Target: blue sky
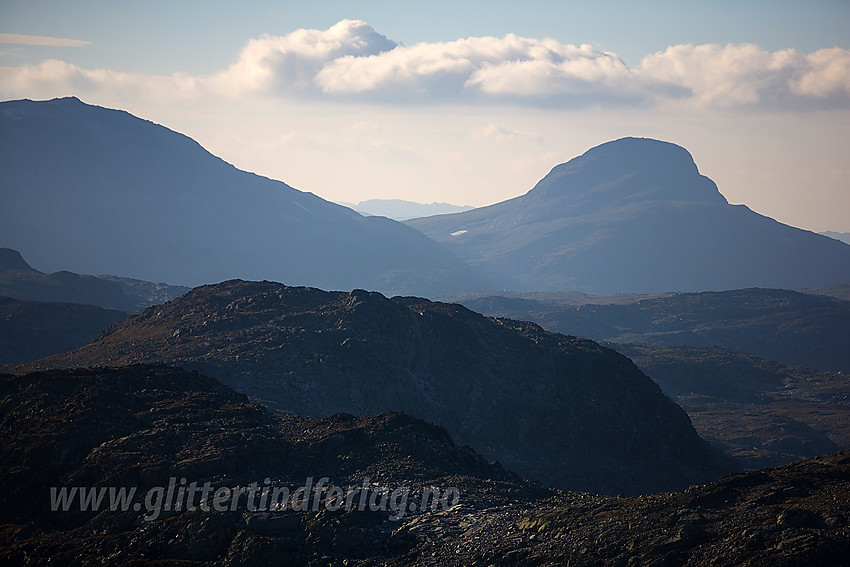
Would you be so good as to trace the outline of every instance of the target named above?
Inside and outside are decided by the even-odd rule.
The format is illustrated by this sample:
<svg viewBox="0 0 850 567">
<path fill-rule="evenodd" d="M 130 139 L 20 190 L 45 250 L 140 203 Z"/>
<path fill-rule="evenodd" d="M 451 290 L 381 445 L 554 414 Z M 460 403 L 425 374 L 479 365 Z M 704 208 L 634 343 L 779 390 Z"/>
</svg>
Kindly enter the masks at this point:
<svg viewBox="0 0 850 567">
<path fill-rule="evenodd" d="M 333 200 L 354 202 L 377 197 L 483 205 L 524 193 L 552 167 L 606 140 L 629 135 L 656 137 L 684 145 L 729 200 L 793 225 L 814 230 L 850 230 L 850 16 L 850 2 L 418 2 L 49 2 L 0 2 L 0 99 L 75 96 L 93 104 L 121 108 L 187 134 L 227 161 Z"/>
</svg>

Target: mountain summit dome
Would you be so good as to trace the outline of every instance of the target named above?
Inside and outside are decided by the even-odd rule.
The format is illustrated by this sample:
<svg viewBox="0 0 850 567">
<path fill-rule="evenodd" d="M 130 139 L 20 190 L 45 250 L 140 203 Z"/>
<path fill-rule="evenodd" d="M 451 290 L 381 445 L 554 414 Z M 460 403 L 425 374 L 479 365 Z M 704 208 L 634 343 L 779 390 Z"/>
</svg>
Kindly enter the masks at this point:
<svg viewBox="0 0 850 567">
<path fill-rule="evenodd" d="M 467 212 L 408 221 L 410 225 L 443 244 L 494 280 L 502 282 L 506 289 L 548 291 L 576 290 L 598 294 L 720 290 L 753 287 L 814 288 L 850 282 L 850 245 L 779 223 L 740 205 L 730 205 L 710 178 L 701 175 L 689 152 L 676 144 L 645 138 L 623 138 L 594 147 L 578 157 L 555 167 L 525 195 Z"/>
<path fill-rule="evenodd" d="M 651 201 L 699 202 L 727 204 L 712 180 L 701 175 L 690 153 L 679 145 L 646 138 L 623 138 L 594 147 L 583 154 L 552 169 L 525 197 L 531 201 L 539 199 L 547 201 L 547 206 L 552 206 L 552 199 L 561 199 L 564 206 L 573 211 L 592 211 L 614 206 L 626 206 L 634 202 Z"/>
</svg>

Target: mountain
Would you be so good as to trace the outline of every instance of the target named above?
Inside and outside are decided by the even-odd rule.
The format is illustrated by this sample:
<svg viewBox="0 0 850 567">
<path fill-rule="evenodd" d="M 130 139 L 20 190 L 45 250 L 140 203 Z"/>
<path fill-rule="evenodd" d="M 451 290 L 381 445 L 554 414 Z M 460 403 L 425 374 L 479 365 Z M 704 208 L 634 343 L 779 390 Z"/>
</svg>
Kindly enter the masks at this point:
<svg viewBox="0 0 850 567">
<path fill-rule="evenodd" d="M 19 376 L 0 375 L 0 453 L 5 469 L 0 478 L 0 563 L 7 566 L 101 564 L 202 566 L 206 567 L 284 565 L 310 567 L 333 565 L 393 566 L 584 565 L 841 565 L 845 561 L 850 528 L 850 452 L 837 453 L 772 469 L 735 475 L 681 492 L 625 498 L 545 490 L 512 475 L 451 440 L 443 429 L 399 413 L 360 417 L 342 414 L 315 420 L 269 412 L 214 380 L 174 368 L 136 366 L 123 368 L 56 371 Z M 248 505 L 252 482 L 260 489 L 284 490 L 295 496 L 302 488 L 319 506 L 304 510 L 297 497 L 285 510 L 263 511 L 261 491 L 253 494 L 254 511 Z M 313 488 L 323 476 L 338 488 L 354 487 L 354 506 L 328 510 L 329 489 L 317 502 Z M 202 494 L 189 495 L 193 483 L 199 490 L 209 482 L 211 496 L 222 490 L 224 506 L 201 508 Z M 368 500 L 390 489 L 400 491 L 382 507 L 357 509 L 361 494 Z M 79 510 L 81 490 L 105 494 L 97 511 Z M 455 487 L 457 497 L 421 507 L 427 489 L 447 495 Z M 51 510 L 52 492 L 76 493 L 66 509 Z M 111 493 L 135 488 L 135 494 L 110 509 Z M 190 500 L 195 509 L 167 505 Z M 234 511 L 231 493 L 238 494 Z"/>
<path fill-rule="evenodd" d="M 839 285 L 814 289 L 804 288 L 800 290 L 801 292 L 816 295 L 824 295 L 847 301 L 850 301 L 850 284 L 843 284 Z"/>
<path fill-rule="evenodd" d="M 267 565 L 283 557 L 295 565 L 318 564 L 328 555 L 355 557 L 380 551 L 368 545 L 380 528 L 386 538 L 406 515 L 417 516 L 424 489 L 434 487 L 441 498 L 453 487 L 460 498 L 491 505 L 549 495 L 549 491 L 521 479 L 453 442 L 443 429 L 406 415 L 394 413 L 360 417 L 342 414 L 314 420 L 291 415 L 275 415 L 211 378 L 173 368 L 137 366 L 126 368 L 48 372 L 19 377 L 0 374 L 0 423 L 5 431 L 0 446 L 5 473 L 0 478 L 0 559 L 3 565 L 25 564 L 34 557 L 51 557 L 56 565 L 75 564 L 83 555 L 116 564 L 135 557 L 143 565 L 156 556 L 191 565 L 208 564 L 227 556 L 230 564 Z M 321 507 L 321 513 L 291 509 L 267 511 L 256 497 L 253 511 L 243 497 L 236 513 L 198 510 L 201 494 L 192 497 L 196 509 L 182 514 L 145 496 L 181 477 L 201 487 L 208 481 L 217 489 L 257 484 L 285 488 L 291 493 L 326 476 L 330 484 L 343 488 L 368 486 L 370 495 L 386 488 L 404 491 L 405 510 L 399 508 L 401 492 L 383 509 L 341 509 L 333 514 Z M 51 510 L 50 488 L 111 487 L 137 490 L 135 508 L 108 510 L 105 500 L 99 513 L 80 510 L 78 501 L 67 510 Z M 400 555 L 412 541 L 399 536 L 395 548 Z"/>
<path fill-rule="evenodd" d="M 836 240 L 785 225 L 754 212 L 742 205 L 730 205 L 710 179 L 700 174 L 689 152 L 674 144 L 644 138 L 624 138 L 597 146 L 564 164 L 558 165 L 526 194 L 507 201 L 461 213 L 407 221 L 411 225 L 446 246 L 509 290 L 578 291 L 600 294 L 719 290 L 753 287 L 797 288 L 830 286 L 850 282 L 850 246 Z"/>
<path fill-rule="evenodd" d="M 747 352 L 788 364 L 804 366 L 818 370 L 850 373 L 850 302 L 823 295 L 817 295 L 777 289 L 743 289 L 717 292 L 671 294 L 619 303 L 568 305 L 538 299 L 492 296 L 467 299 L 464 303 L 469 308 L 486 315 L 508 317 L 535 322 L 550 331 L 585 337 L 599 341 L 666 346 L 720 347 Z M 542 297 L 531 293 L 529 297 Z"/>
<path fill-rule="evenodd" d="M 560 487 L 609 493 L 638 493 L 679 487 L 716 478 L 727 465 L 695 432 L 686 414 L 627 358 L 590 341 L 547 332 L 535 325 L 503 319 L 489 319 L 462 307 L 413 297 L 388 298 L 358 289 L 349 293 L 290 287 L 270 282 L 231 281 L 197 288 L 165 305 L 152 307 L 113 327 L 108 334 L 80 349 L 15 368 L 16 373 L 51 368 L 161 363 L 198 371 L 218 379 L 271 408 L 314 418 L 341 412 L 362 415 L 399 410 L 444 427 L 453 439 L 527 477 Z"/>
<path fill-rule="evenodd" d="M 122 311 L 81 304 L 31 301 L 23 301 L 0 296 L 0 367 L 11 364 L 33 361 L 54 354 L 69 351 L 80 347 L 95 339 L 110 326 L 125 319 L 129 314 Z"/>
<path fill-rule="evenodd" d="M 483 314 L 533 321 L 548 330 L 593 338 L 627 356 L 688 414 L 700 435 L 750 469 L 781 464 L 850 447 L 850 427 L 846 373 L 850 367 L 850 303 L 829 297 L 783 290 L 748 289 L 731 291 L 638 296 L 584 297 L 571 293 L 515 293 L 508 297 L 467 295 L 464 305 Z"/>
<path fill-rule="evenodd" d="M 815 371 L 804 367 L 786 365 L 750 354 L 715 347 L 707 348 L 634 345 L 610 345 L 629 358 L 687 412 L 700 435 L 740 461 L 748 470 L 783 464 L 806 458 L 850 448 L 850 387 L 844 374 Z"/>
<path fill-rule="evenodd" d="M 431 294 L 454 290 L 488 287 L 486 281 L 441 246 L 410 227 L 382 217 L 368 217 L 273 180 L 239 170 L 209 153 L 190 138 L 124 112 L 88 105 L 73 97 L 39 102 L 23 100 L 0 103 L 0 244 L 17 250 L 42 269 L 114 275 L 192 286 L 236 277 L 277 280 L 334 289 L 368 288 L 393 293 Z"/>
<path fill-rule="evenodd" d="M 850 233 L 843 232 L 826 231 L 818 234 L 841 241 L 845 243 L 850 244 Z"/>
<path fill-rule="evenodd" d="M 470 206 L 461 206 L 435 202 L 426 204 L 396 199 L 370 199 L 349 207 L 365 215 L 383 216 L 400 221 L 423 217 L 461 212 L 474 209 Z"/>
<path fill-rule="evenodd" d="M 166 302 L 187 292 L 189 288 L 159 283 L 155 283 L 114 276 L 98 276 L 82 275 L 66 271 L 46 274 L 32 268 L 24 259 L 18 251 L 6 248 L 0 248 L 0 296 L 33 301 L 75 303 L 96 306 L 130 312 L 150 306 Z"/>
</svg>

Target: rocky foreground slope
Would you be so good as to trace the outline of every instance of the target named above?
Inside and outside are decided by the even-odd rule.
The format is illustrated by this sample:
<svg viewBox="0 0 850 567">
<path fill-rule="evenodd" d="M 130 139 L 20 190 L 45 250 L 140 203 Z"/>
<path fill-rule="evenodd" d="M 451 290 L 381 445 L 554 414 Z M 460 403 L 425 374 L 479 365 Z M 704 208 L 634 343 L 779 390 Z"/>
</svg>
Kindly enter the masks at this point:
<svg viewBox="0 0 850 567">
<path fill-rule="evenodd" d="M 850 543 L 850 455 L 847 451 L 758 472 L 735 475 L 681 492 L 622 498 L 547 490 L 522 480 L 453 442 L 444 430 L 400 413 L 363 417 L 340 415 L 315 420 L 271 413 L 214 380 L 174 368 L 137 366 L 125 368 L 59 371 L 18 376 L 0 375 L 0 458 L 5 469 L 0 478 L 0 563 L 10 566 L 104 564 L 214 566 L 440 565 L 461 566 L 518 565 L 846 565 Z M 167 510 L 153 506 L 155 498 L 135 497 L 124 510 L 80 511 L 77 505 L 51 512 L 50 487 L 137 487 L 142 495 L 174 478 L 219 487 L 250 487 L 251 482 L 294 488 L 324 476 L 337 486 L 361 485 L 368 476 L 367 498 L 387 487 L 410 489 L 408 504 L 421 503 L 424 490 L 457 488 L 458 497 L 400 514 L 389 508 L 328 510 L 327 490 L 316 509 L 250 510 L 245 499 L 234 509 Z"/>
<path fill-rule="evenodd" d="M 637 493 L 679 488 L 717 478 L 727 467 L 695 432 L 686 414 L 625 357 L 587 340 L 550 333 L 532 324 L 503 319 L 489 319 L 459 306 L 410 297 L 389 298 L 360 290 L 347 293 L 286 286 L 270 282 L 233 281 L 199 288 L 165 305 L 153 307 L 113 327 L 109 333 L 81 349 L 18 367 L 17 372 L 50 368 L 162 363 L 202 371 L 274 409 L 316 417 L 342 412 L 362 415 L 399 410 L 442 426 L 456 440 L 530 478 L 564 488 L 611 493 Z"/>
</svg>

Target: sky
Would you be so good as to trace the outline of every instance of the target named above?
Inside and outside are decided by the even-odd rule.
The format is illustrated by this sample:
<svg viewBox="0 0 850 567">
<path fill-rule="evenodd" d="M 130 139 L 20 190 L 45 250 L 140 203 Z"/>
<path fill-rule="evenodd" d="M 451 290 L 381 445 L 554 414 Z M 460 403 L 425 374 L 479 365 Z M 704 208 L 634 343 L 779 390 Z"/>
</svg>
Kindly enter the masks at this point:
<svg viewBox="0 0 850 567">
<path fill-rule="evenodd" d="M 626 136 L 652 137 L 688 148 L 702 173 L 713 179 L 728 200 L 794 226 L 816 231 L 850 231 L 850 1 L 646 2 L 487 1 L 373 2 L 342 1 L 160 2 L 0 0 L 0 100 L 76 96 L 87 103 L 125 110 L 192 137 L 212 153 L 237 166 L 340 203 L 385 198 L 482 206 L 524 194 L 552 168 L 603 142 Z"/>
</svg>

